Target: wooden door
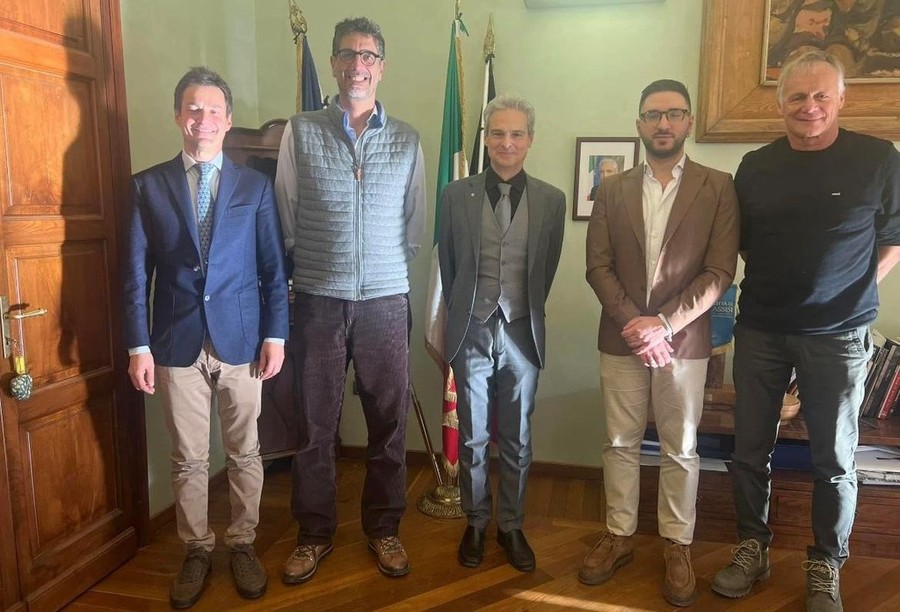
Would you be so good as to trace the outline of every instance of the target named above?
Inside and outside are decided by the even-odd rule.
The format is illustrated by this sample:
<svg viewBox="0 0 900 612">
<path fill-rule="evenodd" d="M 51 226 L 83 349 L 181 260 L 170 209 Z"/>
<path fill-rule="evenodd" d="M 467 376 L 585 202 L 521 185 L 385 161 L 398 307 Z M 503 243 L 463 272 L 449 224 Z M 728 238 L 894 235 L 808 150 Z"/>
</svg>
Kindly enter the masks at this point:
<svg viewBox="0 0 900 612">
<path fill-rule="evenodd" d="M 125 389 L 125 360 L 121 346 L 121 324 L 116 235 L 117 216 L 127 197 L 129 169 L 118 0 L 1 0 L 0 5 L 0 296 L 7 296 L 13 315 L 46 309 L 46 315 L 9 321 L 9 337 L 24 351 L 35 389 L 30 399 L 19 401 L 9 395 L 12 359 L 0 361 L 0 405 L 6 480 L 13 538 L 8 538 L 0 492 L 0 528 L 4 529 L 0 555 L 14 548 L 17 585 L 3 584 L 3 597 L 19 597 L 33 610 L 57 609 L 135 553 L 138 542 L 138 524 L 146 494 L 146 466 L 143 413 Z M 0 560 L 0 579 L 8 575 L 6 557 Z"/>
</svg>

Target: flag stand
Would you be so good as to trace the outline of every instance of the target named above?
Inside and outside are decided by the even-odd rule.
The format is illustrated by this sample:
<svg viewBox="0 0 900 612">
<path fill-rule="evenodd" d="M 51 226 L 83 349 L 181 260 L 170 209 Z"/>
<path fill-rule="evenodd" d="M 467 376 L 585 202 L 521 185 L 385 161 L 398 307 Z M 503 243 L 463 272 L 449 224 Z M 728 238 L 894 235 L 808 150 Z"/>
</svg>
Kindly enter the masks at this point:
<svg viewBox="0 0 900 612">
<path fill-rule="evenodd" d="M 423 495 L 417 502 L 417 507 L 420 512 L 434 518 L 450 519 L 463 517 L 460 498 L 460 490 L 455 478 L 449 480 L 445 483 L 438 465 L 424 417 L 422 407 L 417 396 L 414 386 L 410 384 L 411 399 L 427 452 L 437 483 L 435 489 Z"/>
</svg>

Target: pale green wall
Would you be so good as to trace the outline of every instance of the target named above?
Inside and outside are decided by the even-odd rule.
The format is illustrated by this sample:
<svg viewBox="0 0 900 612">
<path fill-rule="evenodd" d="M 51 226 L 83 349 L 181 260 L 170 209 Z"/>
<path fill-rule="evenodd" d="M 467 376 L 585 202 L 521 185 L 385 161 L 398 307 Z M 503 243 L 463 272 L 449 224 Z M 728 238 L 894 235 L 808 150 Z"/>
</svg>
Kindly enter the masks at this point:
<svg viewBox="0 0 900 612">
<path fill-rule="evenodd" d="M 633 136 L 637 101 L 642 87 L 654 79 L 668 77 L 684 81 L 693 95 L 697 93 L 702 3 L 698 0 L 669 0 L 665 2 L 575 9 L 527 10 L 521 0 L 463 0 L 463 16 L 470 35 L 462 43 L 469 128 L 469 149 L 480 103 L 482 75 L 481 50 L 489 13 L 494 13 L 496 40 L 495 74 L 498 91 L 521 93 L 533 102 L 537 115 L 536 139 L 526 165 L 529 172 L 560 187 L 571 197 L 576 136 Z M 159 127 L 171 121 L 170 92 L 186 65 L 207 62 L 226 77 L 243 103 L 235 106 L 235 125 L 256 126 L 268 119 L 292 115 L 295 96 L 295 58 L 285 1 L 258 0 L 254 2 L 201 0 L 188 4 L 191 19 L 182 19 L 181 2 L 122 0 L 132 154 L 135 170 L 172 155 L 178 144 L 177 132 Z M 534 455 L 540 461 L 599 466 L 602 412 L 597 382 L 596 332 L 600 307 L 584 280 L 585 222 L 568 221 L 560 269 L 548 303 L 548 366 L 542 376 L 534 422 Z M 301 0 L 323 88 L 330 95 L 335 88 L 328 60 L 334 23 L 344 17 L 365 15 L 380 23 L 387 42 L 387 66 L 378 94 L 389 112 L 411 123 L 421 131 L 431 194 L 437 162 L 453 0 L 345 0 L 339 3 Z M 436 368 L 425 353 L 421 339 L 429 260 L 424 253 L 414 263 L 411 280 L 414 317 L 413 377 L 435 443 L 439 445 L 440 381 Z M 743 153 L 759 145 L 703 145 L 688 141 L 687 152 L 695 160 L 733 173 Z M 890 335 L 900 335 L 900 272 L 883 284 L 880 329 Z M 343 414 L 342 437 L 345 444 L 364 445 L 367 437 L 356 399 L 351 398 Z M 165 462 L 164 431 L 150 430 L 151 471 Z M 154 485 L 151 495 L 155 509 L 170 503 L 172 497 Z M 424 449 L 415 421 L 410 419 L 408 447 Z"/>
</svg>

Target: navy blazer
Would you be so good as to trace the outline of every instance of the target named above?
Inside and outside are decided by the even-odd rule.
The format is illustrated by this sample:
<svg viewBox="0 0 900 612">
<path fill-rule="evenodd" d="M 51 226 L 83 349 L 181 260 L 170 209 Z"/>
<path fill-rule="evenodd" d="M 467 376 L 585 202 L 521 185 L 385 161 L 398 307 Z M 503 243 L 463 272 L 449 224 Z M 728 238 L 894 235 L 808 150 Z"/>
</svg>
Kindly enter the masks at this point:
<svg viewBox="0 0 900 612">
<path fill-rule="evenodd" d="M 256 361 L 263 337 L 288 338 L 288 295 L 284 264 L 282 233 L 271 184 L 265 175 L 224 158 L 214 207 L 208 271 L 203 275 L 197 221 L 180 152 L 175 158 L 134 175 L 133 194 L 127 217 L 124 271 L 125 340 L 128 347 L 149 345 L 157 366 L 189 367 L 198 358 L 207 332 L 220 359 L 234 365 Z M 152 324 L 148 306 L 154 273 Z"/>
<path fill-rule="evenodd" d="M 482 209 L 484 205 L 486 172 L 452 182 L 441 191 L 440 230 L 438 248 L 442 288 L 447 311 L 444 357 L 450 363 L 458 354 L 466 335 L 475 298 L 481 245 Z M 533 341 L 542 369 L 545 361 L 545 303 L 559 263 L 564 235 L 565 209 L 565 197 L 560 189 L 526 174 L 527 207 L 529 219 L 527 253 L 528 274 L 527 287 Z"/>
</svg>

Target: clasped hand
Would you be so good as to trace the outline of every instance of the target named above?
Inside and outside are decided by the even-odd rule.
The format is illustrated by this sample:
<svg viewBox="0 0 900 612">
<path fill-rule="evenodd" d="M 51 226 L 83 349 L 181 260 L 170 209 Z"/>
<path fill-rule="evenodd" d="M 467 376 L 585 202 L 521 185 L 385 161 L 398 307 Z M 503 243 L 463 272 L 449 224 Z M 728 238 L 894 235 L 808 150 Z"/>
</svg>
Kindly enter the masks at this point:
<svg viewBox="0 0 900 612">
<path fill-rule="evenodd" d="M 623 329 L 621 335 L 635 355 L 639 357 L 647 367 L 663 367 L 671 363 L 671 354 L 675 351 L 666 339 L 667 331 L 659 317 L 651 316 L 638 316 L 629 321 Z"/>
</svg>

